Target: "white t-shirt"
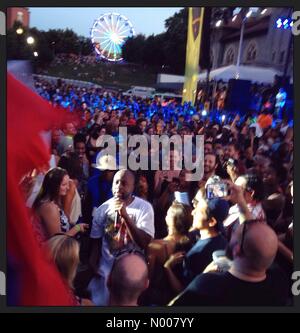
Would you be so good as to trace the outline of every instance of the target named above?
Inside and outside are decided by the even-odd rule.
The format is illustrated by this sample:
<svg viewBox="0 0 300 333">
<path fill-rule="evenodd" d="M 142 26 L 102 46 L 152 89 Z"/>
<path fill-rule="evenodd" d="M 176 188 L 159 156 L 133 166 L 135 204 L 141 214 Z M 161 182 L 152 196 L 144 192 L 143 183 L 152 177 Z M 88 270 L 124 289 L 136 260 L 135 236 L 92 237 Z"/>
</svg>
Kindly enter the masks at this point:
<svg viewBox="0 0 300 333">
<path fill-rule="evenodd" d="M 127 244 L 120 247 L 120 244 L 115 240 L 114 223 L 115 218 L 114 203 L 114 198 L 111 198 L 100 206 L 95 212 L 90 237 L 94 239 L 98 239 L 102 238 L 101 258 L 100 259 L 98 270 L 99 277 L 94 278 L 89 285 L 89 289 L 91 292 L 93 302 L 97 305 L 107 305 L 108 301 L 109 293 L 106 285 L 108 277 L 115 259 L 115 255 L 121 248 L 130 247 L 133 243 L 127 234 L 125 238 L 127 240 Z M 126 208 L 127 213 L 138 228 L 144 231 L 152 237 L 154 237 L 154 214 L 152 206 L 150 203 L 138 197 L 134 197 L 134 200 Z"/>
<path fill-rule="evenodd" d="M 240 218 L 241 215 L 239 207 L 237 204 L 234 204 L 229 210 L 229 212 L 227 217 L 223 223 L 225 227 L 227 227 Z M 266 218 L 265 213 L 261 204 L 261 203 L 255 204 L 257 205 L 249 204 L 248 202 L 247 206 L 249 210 L 252 215 L 253 219 L 261 220 L 265 220 Z"/>
</svg>

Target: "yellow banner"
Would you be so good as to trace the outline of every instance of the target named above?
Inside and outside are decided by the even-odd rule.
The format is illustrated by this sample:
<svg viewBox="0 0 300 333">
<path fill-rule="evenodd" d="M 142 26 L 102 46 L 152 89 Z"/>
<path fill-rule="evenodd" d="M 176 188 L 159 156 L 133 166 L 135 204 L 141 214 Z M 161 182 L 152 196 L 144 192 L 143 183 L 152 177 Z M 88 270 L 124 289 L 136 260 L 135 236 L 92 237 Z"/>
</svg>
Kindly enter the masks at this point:
<svg viewBox="0 0 300 333">
<path fill-rule="evenodd" d="M 204 7 L 190 7 L 188 10 L 188 28 L 187 41 L 186 56 L 185 75 L 185 79 L 183 91 L 183 97 L 182 102 L 190 102 L 194 105 L 196 94 L 199 69 L 200 47 L 201 45 L 202 25 L 204 13 Z"/>
</svg>

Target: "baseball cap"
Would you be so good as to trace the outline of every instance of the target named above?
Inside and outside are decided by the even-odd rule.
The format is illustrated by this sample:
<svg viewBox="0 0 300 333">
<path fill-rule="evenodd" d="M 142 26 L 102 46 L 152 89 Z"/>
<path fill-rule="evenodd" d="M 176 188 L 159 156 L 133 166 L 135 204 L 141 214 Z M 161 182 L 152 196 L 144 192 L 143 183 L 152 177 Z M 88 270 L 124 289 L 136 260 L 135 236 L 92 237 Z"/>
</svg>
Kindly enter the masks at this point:
<svg viewBox="0 0 300 333">
<path fill-rule="evenodd" d="M 224 227 L 223 226 L 223 221 L 227 218 L 229 210 L 229 205 L 227 201 L 223 199 L 217 198 L 212 199 L 207 201 L 208 210 L 208 214 L 209 218 L 215 218 L 217 222 L 217 228 L 219 231 L 223 231 Z"/>
<path fill-rule="evenodd" d="M 112 155 L 107 155 L 109 154 L 104 155 L 100 152 L 97 157 L 96 159 L 96 163 L 91 165 L 93 167 L 103 171 L 106 170 L 115 170 L 117 169 L 117 165 L 116 160 Z"/>
</svg>

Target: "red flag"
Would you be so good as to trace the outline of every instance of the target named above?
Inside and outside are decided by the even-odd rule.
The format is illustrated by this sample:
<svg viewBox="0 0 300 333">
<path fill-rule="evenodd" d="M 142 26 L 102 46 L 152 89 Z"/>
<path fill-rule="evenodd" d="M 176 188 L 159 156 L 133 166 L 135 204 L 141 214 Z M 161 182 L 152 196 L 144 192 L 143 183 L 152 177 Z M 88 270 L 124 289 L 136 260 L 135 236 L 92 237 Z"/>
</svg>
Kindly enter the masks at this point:
<svg viewBox="0 0 300 333">
<path fill-rule="evenodd" d="M 47 164 L 50 158 L 50 153 L 49 149 L 41 137 L 40 133 L 66 121 L 66 111 L 55 110 L 49 103 L 15 79 L 12 75 L 8 74 L 7 81 L 7 199 L 8 225 L 8 254 L 13 264 L 13 271 L 21 285 L 15 286 L 21 291 L 16 305 L 29 306 L 60 306 L 75 305 L 71 295 L 55 267 L 47 261 L 35 238 L 29 214 L 25 205 L 24 198 L 20 190 L 19 183 L 22 177 L 35 168 L 42 167 Z"/>
</svg>

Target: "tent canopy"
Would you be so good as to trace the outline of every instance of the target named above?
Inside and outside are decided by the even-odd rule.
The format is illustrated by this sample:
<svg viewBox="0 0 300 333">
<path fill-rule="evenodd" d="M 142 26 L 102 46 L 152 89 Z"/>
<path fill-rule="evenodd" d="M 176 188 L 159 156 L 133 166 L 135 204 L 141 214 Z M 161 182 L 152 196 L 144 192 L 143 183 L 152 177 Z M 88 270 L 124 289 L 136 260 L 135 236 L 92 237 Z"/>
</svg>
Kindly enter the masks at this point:
<svg viewBox="0 0 300 333">
<path fill-rule="evenodd" d="M 254 83 L 273 84 L 275 75 L 282 75 L 282 73 L 272 68 L 268 68 L 253 66 L 245 66 L 241 65 L 238 67 L 235 65 L 231 65 L 222 67 L 215 69 L 210 72 L 209 80 L 223 80 L 225 83 L 231 79 L 239 78 L 238 79 L 250 80 Z M 167 74 L 158 74 L 157 84 L 159 84 L 161 89 L 163 85 L 170 86 L 168 85 L 173 85 L 177 88 L 182 85 L 183 85 L 185 78 L 184 76 L 173 75 Z M 207 75 L 206 71 L 198 75 L 198 80 L 201 82 L 206 81 Z"/>
<path fill-rule="evenodd" d="M 254 83 L 255 82 L 259 83 L 272 84 L 274 80 L 275 75 L 282 75 L 282 73 L 272 68 L 267 68 L 252 66 L 246 66 L 240 65 L 239 67 L 235 65 L 230 65 L 228 66 L 222 67 L 211 71 L 209 76 L 210 80 L 220 80 L 227 81 L 230 79 L 239 79 L 250 80 Z M 207 72 L 199 74 L 199 81 L 205 81 L 207 76 Z"/>
</svg>

